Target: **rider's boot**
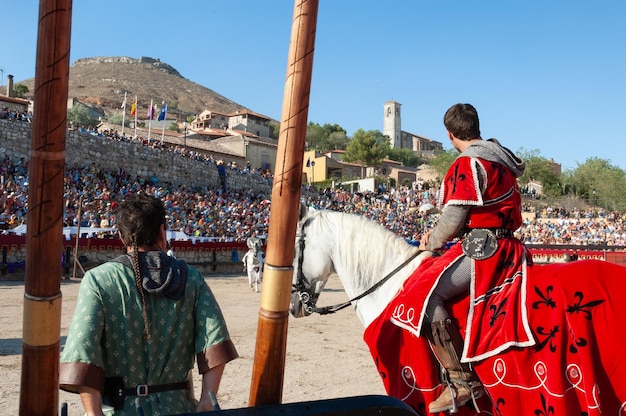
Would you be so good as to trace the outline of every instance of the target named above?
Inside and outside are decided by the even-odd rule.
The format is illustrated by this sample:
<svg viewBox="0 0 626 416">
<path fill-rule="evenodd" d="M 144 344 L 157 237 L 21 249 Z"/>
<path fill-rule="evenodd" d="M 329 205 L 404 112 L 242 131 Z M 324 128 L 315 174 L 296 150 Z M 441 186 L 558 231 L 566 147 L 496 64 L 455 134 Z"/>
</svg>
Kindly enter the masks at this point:
<svg viewBox="0 0 626 416">
<path fill-rule="evenodd" d="M 483 386 L 468 364 L 460 362 L 463 346 L 463 340 L 458 329 L 450 318 L 443 321 L 434 322 L 431 326 L 432 330 L 426 336 L 437 359 L 441 365 L 444 385 L 444 390 L 438 398 L 429 404 L 429 413 L 447 412 L 456 413 L 459 407 L 472 400 L 476 407 L 476 400 L 484 394 Z"/>
</svg>

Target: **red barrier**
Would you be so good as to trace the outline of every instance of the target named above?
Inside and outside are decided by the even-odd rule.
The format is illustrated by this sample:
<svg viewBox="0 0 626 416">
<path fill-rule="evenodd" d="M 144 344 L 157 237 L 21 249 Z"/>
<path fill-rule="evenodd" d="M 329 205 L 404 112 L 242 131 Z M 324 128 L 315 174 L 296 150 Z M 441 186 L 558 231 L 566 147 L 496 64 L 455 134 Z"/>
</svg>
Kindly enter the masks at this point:
<svg viewBox="0 0 626 416">
<path fill-rule="evenodd" d="M 246 242 L 241 241 L 231 242 L 203 242 L 183 241 L 172 241 L 171 243 L 174 250 L 179 250 L 184 251 L 188 250 L 193 251 L 200 251 L 231 250 L 235 249 L 240 250 L 247 250 Z M 96 251 L 111 251 L 117 249 L 121 249 L 124 247 L 120 239 L 114 238 L 78 238 L 78 244 L 79 250 Z M 8 247 L 20 250 L 25 248 L 26 241 L 26 237 L 22 235 L 6 234 L 8 235 L 0 235 L 0 247 Z M 76 240 L 63 238 L 62 243 L 65 250 L 67 247 L 74 248 L 76 245 Z"/>
<path fill-rule="evenodd" d="M 527 245 L 528 249 L 534 258 L 546 258 L 549 262 L 556 261 L 563 261 L 566 255 L 577 254 L 579 260 L 588 259 L 597 259 L 626 266 L 626 247 L 590 246 L 541 246 Z M 245 252 L 248 248 L 246 242 L 242 241 L 230 242 L 203 242 L 183 241 L 171 241 L 172 246 L 175 252 L 197 252 L 208 255 L 212 252 L 219 251 L 229 251 L 236 250 Z M 124 246 L 118 238 L 92 238 L 78 238 L 78 251 L 96 251 L 109 252 L 117 250 L 122 250 Z M 12 234 L 0 235 L 0 247 L 12 250 L 24 250 L 26 237 Z M 76 240 L 63 238 L 62 243 L 65 250 L 69 249 L 73 251 L 76 246 Z"/>
</svg>

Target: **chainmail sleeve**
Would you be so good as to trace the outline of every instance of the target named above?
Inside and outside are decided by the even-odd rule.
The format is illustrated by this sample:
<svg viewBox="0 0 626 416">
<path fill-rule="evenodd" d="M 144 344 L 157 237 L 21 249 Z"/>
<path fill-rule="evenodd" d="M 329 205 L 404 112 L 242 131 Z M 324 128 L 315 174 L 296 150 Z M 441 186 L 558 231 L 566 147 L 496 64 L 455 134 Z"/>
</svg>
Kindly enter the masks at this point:
<svg viewBox="0 0 626 416">
<path fill-rule="evenodd" d="M 447 205 L 443 210 L 435 228 L 433 230 L 429 237 L 426 249 L 432 251 L 439 249 L 447 242 L 458 236 L 459 232 L 464 228 L 467 216 L 471 208 L 470 206 L 454 205 Z"/>
</svg>

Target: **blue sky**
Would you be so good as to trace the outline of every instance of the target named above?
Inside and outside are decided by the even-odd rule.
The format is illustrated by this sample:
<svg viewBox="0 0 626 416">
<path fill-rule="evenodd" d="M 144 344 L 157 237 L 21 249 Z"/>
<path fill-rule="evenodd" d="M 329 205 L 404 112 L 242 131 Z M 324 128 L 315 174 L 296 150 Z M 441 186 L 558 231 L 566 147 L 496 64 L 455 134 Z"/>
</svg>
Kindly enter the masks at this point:
<svg viewBox="0 0 626 416">
<path fill-rule="evenodd" d="M 561 163 L 564 169 L 572 169 L 592 156 L 608 160 L 626 171 L 626 1 L 534 0 L 519 1 L 403 0 L 320 0 L 309 112 L 309 121 L 342 125 L 350 136 L 359 128 L 383 131 L 383 103 L 391 99 L 402 103 L 402 130 L 443 142 L 446 149 L 450 148 L 441 118 L 449 106 L 460 101 L 474 104 L 479 111 L 483 138 L 495 137 L 512 150 L 537 150 L 541 156 Z M 173 66 L 186 78 L 211 89 L 259 113 L 280 119 L 294 0 L 179 0 L 175 2 L 133 0 L 98 2 L 82 0 L 73 2 L 71 63 L 82 57 L 105 56 L 155 57 Z M 8 8 L 0 26 L 2 85 L 6 85 L 6 75 L 13 74 L 16 81 L 34 77 L 39 1 L 27 0 Z"/>
</svg>

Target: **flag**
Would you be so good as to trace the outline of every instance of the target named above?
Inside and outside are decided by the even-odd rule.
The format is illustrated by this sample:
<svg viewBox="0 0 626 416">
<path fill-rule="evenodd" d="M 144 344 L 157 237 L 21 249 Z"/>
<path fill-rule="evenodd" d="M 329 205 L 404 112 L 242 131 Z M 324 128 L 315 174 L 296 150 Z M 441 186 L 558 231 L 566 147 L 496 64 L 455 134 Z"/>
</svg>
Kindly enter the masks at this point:
<svg viewBox="0 0 626 416">
<path fill-rule="evenodd" d="M 164 104 L 157 119 L 158 121 L 162 121 L 165 120 L 166 116 L 167 108 L 167 106 L 168 105 Z"/>
<path fill-rule="evenodd" d="M 127 101 L 127 97 L 125 92 L 125 96 L 123 102 L 121 106 L 122 109 L 126 109 Z"/>
<path fill-rule="evenodd" d="M 136 115 L 137 99 L 136 97 L 131 107 L 131 115 L 135 116 Z"/>
<path fill-rule="evenodd" d="M 151 104 L 148 110 L 147 117 L 148 120 L 153 120 L 154 118 L 155 109 L 153 105 Z"/>
</svg>

